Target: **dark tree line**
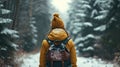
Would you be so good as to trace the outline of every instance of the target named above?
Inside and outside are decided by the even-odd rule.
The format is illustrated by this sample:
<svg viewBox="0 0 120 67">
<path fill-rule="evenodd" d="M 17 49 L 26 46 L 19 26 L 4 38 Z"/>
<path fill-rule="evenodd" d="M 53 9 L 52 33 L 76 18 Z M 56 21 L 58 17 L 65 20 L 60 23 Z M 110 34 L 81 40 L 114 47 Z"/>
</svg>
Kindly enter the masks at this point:
<svg viewBox="0 0 120 67">
<path fill-rule="evenodd" d="M 7 0 L 1 0 L 0 3 L 0 67 L 6 67 L 11 66 L 12 67 L 16 65 L 14 61 L 15 56 L 14 55 L 16 54 L 13 54 L 17 51 L 18 45 L 14 43 L 15 39 L 19 38 L 18 34 L 17 36 L 18 32 L 16 31 L 11 29 L 13 28 L 11 26 L 13 25 L 14 19 L 13 20 L 14 16 L 14 12 L 13 14 L 14 10 L 13 12 L 14 8 L 15 4 L 16 6 L 16 1 L 13 0 L 8 2 Z M 7 5 L 11 5 L 12 4 L 13 7 L 9 7 L 11 6 L 8 7 Z M 12 1 L 14 3 L 11 3 Z"/>
<path fill-rule="evenodd" d="M 49 9 L 48 2 L 45 0 L 37 0 L 35 1 L 31 0 L 27 0 L 23 1 L 25 0 L 20 0 L 19 6 L 18 19 L 18 25 L 17 29 L 19 32 L 20 38 L 18 43 L 19 43 L 21 48 L 26 51 L 28 51 L 28 52 L 41 47 L 37 47 L 40 46 L 41 42 L 45 36 L 43 35 L 45 35 L 47 30 L 48 30 L 49 22 L 49 14 L 48 9 L 49 11 L 48 7 Z M 34 27 L 33 24 L 31 29 L 31 22 L 34 23 Z M 34 30 L 32 29 L 35 28 Z M 36 40 L 36 44 L 35 42 Z"/>
<path fill-rule="evenodd" d="M 16 53 L 19 54 L 18 52 L 21 51 L 30 52 L 36 49 L 39 49 L 41 44 L 41 42 L 45 36 L 48 30 L 49 26 L 49 9 L 49 2 L 48 4 L 47 0 L 34 0 L 36 1 L 30 0 L 0 0 L 0 65 L 4 65 L 1 67 L 7 67 L 9 66 L 13 67 L 17 67 L 14 65 L 16 65 L 14 61 L 15 61 L 15 55 Z M 18 31 L 15 31 L 16 30 Z"/>
<path fill-rule="evenodd" d="M 106 59 L 112 59 L 114 58 L 114 54 L 115 52 L 119 52 L 120 47 L 119 46 L 119 41 L 120 35 L 119 37 L 120 32 L 119 32 L 120 30 L 119 25 L 120 25 L 119 21 L 120 13 L 120 0 L 80 0 L 82 1 L 76 0 L 71 3 L 72 10 L 69 12 L 70 18 L 70 22 L 68 22 L 68 26 L 67 26 L 69 31 L 72 36 L 77 48 L 76 48 L 78 53 L 81 55 L 86 56 L 97 56 Z"/>
</svg>

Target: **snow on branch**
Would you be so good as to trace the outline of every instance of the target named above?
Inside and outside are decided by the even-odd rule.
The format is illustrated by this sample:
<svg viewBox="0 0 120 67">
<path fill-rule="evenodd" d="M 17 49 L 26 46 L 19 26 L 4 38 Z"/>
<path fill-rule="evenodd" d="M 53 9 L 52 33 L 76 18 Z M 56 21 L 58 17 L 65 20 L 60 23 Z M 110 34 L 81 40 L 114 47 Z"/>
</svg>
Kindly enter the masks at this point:
<svg viewBox="0 0 120 67">
<path fill-rule="evenodd" d="M 92 5 L 95 6 L 100 2 L 100 1 L 101 0 L 96 0 L 94 4 Z"/>
<path fill-rule="evenodd" d="M 97 10 L 95 9 L 94 9 L 91 14 L 91 17 L 93 17 L 97 14 L 98 14 Z"/>
<path fill-rule="evenodd" d="M 36 22 L 37 21 L 33 21 L 29 23 L 35 24 Z"/>
<path fill-rule="evenodd" d="M 96 37 L 92 34 L 88 34 L 85 38 L 86 39 L 90 38 L 94 38 Z"/>
<path fill-rule="evenodd" d="M 32 41 L 32 43 L 36 44 L 37 43 L 37 39 L 33 38 Z"/>
<path fill-rule="evenodd" d="M 94 6 L 102 4 L 106 2 L 108 0 L 96 0 L 94 4 Z"/>
<path fill-rule="evenodd" d="M 2 14 L 7 14 L 11 12 L 11 11 L 6 9 L 2 9 Z"/>
<path fill-rule="evenodd" d="M 77 13 L 84 13 L 86 11 L 84 10 L 79 9 L 74 11 Z"/>
<path fill-rule="evenodd" d="M 2 50 L 6 51 L 8 49 L 4 48 L 1 48 L 0 50 Z"/>
<path fill-rule="evenodd" d="M 100 14 L 105 14 L 109 12 L 108 10 L 102 10 L 104 11 L 99 11 Z"/>
<path fill-rule="evenodd" d="M 76 16 L 85 17 L 87 15 L 83 13 L 79 13 L 77 14 L 76 15 Z"/>
<path fill-rule="evenodd" d="M 77 43 L 80 41 L 84 41 L 88 39 L 89 38 L 94 38 L 96 37 L 92 34 L 88 34 L 88 35 L 84 37 L 76 38 L 74 42 Z"/>
<path fill-rule="evenodd" d="M 83 49 L 83 51 L 93 50 L 95 49 L 91 46 L 88 47 Z"/>
<path fill-rule="evenodd" d="M 84 45 L 85 44 L 81 43 L 77 46 L 79 47 L 83 47 Z"/>
<path fill-rule="evenodd" d="M 0 7 L 3 7 L 3 4 L 0 4 Z"/>
<path fill-rule="evenodd" d="M 17 31 L 8 29 L 9 28 L 5 28 L 2 32 L 1 30 L 1 34 L 8 34 L 12 35 L 18 33 Z"/>
<path fill-rule="evenodd" d="M 81 4 L 89 4 L 89 2 L 84 0 L 78 0 L 78 3 Z"/>
<path fill-rule="evenodd" d="M 18 45 L 14 43 L 13 43 L 10 45 L 14 48 L 15 48 L 16 51 L 18 47 Z"/>
<path fill-rule="evenodd" d="M 0 23 L 11 23 L 12 21 L 13 20 L 9 19 L 0 18 Z"/>
<path fill-rule="evenodd" d="M 32 24 L 29 26 L 32 27 L 32 32 L 37 32 L 36 27 Z"/>
<path fill-rule="evenodd" d="M 12 36 L 12 37 L 17 38 L 19 38 L 19 35 L 15 34 L 13 35 Z"/>
<path fill-rule="evenodd" d="M 79 27 L 80 28 L 75 28 L 72 32 L 74 33 L 72 34 L 77 34 L 80 30 L 81 32 L 81 28 Z"/>
<path fill-rule="evenodd" d="M 92 23 L 88 22 L 84 22 L 83 24 L 84 26 L 88 26 L 92 27 L 94 25 Z"/>
<path fill-rule="evenodd" d="M 76 21 L 73 25 L 77 27 L 82 26 L 82 23 L 77 22 Z"/>
<path fill-rule="evenodd" d="M 81 21 L 82 20 L 77 18 L 73 21 L 76 23 Z"/>
<path fill-rule="evenodd" d="M 91 8 L 91 6 L 86 4 L 81 7 L 86 8 L 92 9 Z"/>
<path fill-rule="evenodd" d="M 105 14 L 97 16 L 93 19 L 101 20 L 103 19 L 108 15 Z"/>
<path fill-rule="evenodd" d="M 90 22 L 77 22 L 75 23 L 74 24 L 74 25 L 79 27 L 80 26 L 87 26 L 92 27 L 94 25 Z"/>
<path fill-rule="evenodd" d="M 95 30 L 93 31 L 102 31 L 106 30 L 106 25 L 102 25 L 93 29 Z"/>
</svg>

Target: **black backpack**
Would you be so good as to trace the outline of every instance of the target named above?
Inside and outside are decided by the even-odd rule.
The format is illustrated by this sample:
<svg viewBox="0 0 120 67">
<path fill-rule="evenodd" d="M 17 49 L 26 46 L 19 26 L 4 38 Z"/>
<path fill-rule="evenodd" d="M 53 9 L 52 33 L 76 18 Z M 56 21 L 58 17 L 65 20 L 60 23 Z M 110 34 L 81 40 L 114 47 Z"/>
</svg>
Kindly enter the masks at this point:
<svg viewBox="0 0 120 67">
<path fill-rule="evenodd" d="M 47 53 L 46 58 L 47 63 L 47 67 L 71 67 L 70 56 L 70 52 L 67 50 L 66 45 L 70 39 L 68 36 L 67 38 L 61 41 L 54 40 L 54 41 L 51 40 L 47 38 L 48 39 L 46 39 L 50 46 Z M 55 44 L 56 42 L 57 44 L 58 45 Z"/>
</svg>

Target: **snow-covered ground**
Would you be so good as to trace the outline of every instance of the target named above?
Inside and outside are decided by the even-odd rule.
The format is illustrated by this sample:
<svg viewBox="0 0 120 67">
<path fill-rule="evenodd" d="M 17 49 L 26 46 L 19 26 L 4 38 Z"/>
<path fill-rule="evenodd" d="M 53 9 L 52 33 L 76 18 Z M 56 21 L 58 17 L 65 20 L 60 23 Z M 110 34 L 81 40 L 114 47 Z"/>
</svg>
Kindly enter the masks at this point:
<svg viewBox="0 0 120 67">
<path fill-rule="evenodd" d="M 77 59 L 77 63 L 78 67 L 113 67 L 113 64 L 112 63 L 108 63 L 99 59 L 87 58 L 82 57 L 78 57 Z M 20 64 L 21 62 L 21 66 L 19 67 L 38 67 L 39 63 L 39 53 L 32 55 L 26 54 L 28 55 L 23 55 L 22 57 L 17 60 Z"/>
</svg>

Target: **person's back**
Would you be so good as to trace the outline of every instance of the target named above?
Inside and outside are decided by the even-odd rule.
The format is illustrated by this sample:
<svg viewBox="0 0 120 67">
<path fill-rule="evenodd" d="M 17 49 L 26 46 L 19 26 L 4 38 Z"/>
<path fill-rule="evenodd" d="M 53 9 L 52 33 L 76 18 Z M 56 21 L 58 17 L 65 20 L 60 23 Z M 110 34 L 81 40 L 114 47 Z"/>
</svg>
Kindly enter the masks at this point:
<svg viewBox="0 0 120 67">
<path fill-rule="evenodd" d="M 65 39 L 69 38 L 69 36 L 67 32 L 65 30 L 64 25 L 62 21 L 59 17 L 58 14 L 54 14 L 54 17 L 52 21 L 52 25 L 51 23 L 52 28 L 47 37 L 49 39 L 44 39 L 42 43 L 42 46 L 40 52 L 40 63 L 39 67 L 77 67 L 76 63 L 77 59 L 76 58 L 76 54 L 73 41 L 71 40 L 73 39 L 68 40 L 70 39 L 66 40 L 68 42 L 64 43 L 65 47 L 68 51 L 67 55 L 71 55 L 66 57 L 70 57 L 66 60 L 68 61 L 66 61 L 62 59 L 62 61 L 60 61 L 61 59 L 58 61 L 59 60 L 55 61 L 55 59 L 53 62 L 53 59 L 48 60 L 49 58 L 48 57 L 49 55 L 48 54 L 50 50 L 51 46 L 50 42 L 48 41 L 54 42 L 54 45 L 59 46 L 57 45 L 61 45 L 59 44 L 65 40 Z M 65 54 L 61 57 L 66 58 L 65 53 L 63 53 Z"/>
</svg>

